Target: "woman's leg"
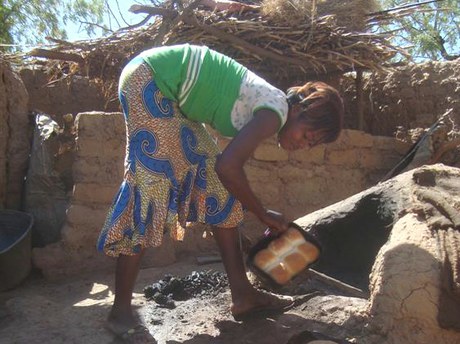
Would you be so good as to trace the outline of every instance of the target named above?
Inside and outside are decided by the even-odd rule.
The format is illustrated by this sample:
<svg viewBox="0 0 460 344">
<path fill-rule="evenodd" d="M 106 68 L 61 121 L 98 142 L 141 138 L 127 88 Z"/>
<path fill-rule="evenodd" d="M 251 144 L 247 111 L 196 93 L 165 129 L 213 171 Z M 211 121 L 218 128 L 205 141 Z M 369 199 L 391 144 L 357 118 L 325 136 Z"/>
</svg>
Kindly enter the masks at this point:
<svg viewBox="0 0 460 344">
<path fill-rule="evenodd" d="M 237 227 L 233 228 L 214 228 L 213 233 L 221 253 L 224 266 L 228 277 L 232 298 L 232 303 L 231 310 L 234 315 L 239 315 L 257 308 L 268 306 L 281 309 L 292 304 L 292 298 L 287 298 L 277 297 L 273 295 L 259 291 L 252 286 L 248 279 L 239 242 L 239 235 Z"/>
<path fill-rule="evenodd" d="M 157 343 L 155 339 L 150 333 L 148 329 L 143 325 L 140 322 L 133 313 L 131 305 L 134 287 L 140 267 L 140 264 L 144 251 L 143 249 L 138 255 L 120 255 L 117 259 L 115 282 L 115 299 L 107 321 L 107 327 L 119 338 L 124 342 L 128 343 L 145 344 L 149 343 L 153 344 Z"/>
<path fill-rule="evenodd" d="M 242 254 L 239 243 L 239 234 L 237 228 L 216 228 L 213 228 L 214 236 L 220 250 L 223 262 L 228 278 L 232 295 L 232 300 L 234 303 L 244 298 L 248 291 L 249 290 L 253 289 L 247 277 Z"/>
<path fill-rule="evenodd" d="M 143 249 L 138 255 L 120 255 L 117 259 L 115 279 L 115 297 L 113 305 L 108 318 L 109 323 L 116 327 L 121 332 L 128 330 L 138 324 L 138 321 L 133 314 L 131 306 L 132 298 L 134 287 L 140 267 L 140 264 L 144 251 Z"/>
</svg>

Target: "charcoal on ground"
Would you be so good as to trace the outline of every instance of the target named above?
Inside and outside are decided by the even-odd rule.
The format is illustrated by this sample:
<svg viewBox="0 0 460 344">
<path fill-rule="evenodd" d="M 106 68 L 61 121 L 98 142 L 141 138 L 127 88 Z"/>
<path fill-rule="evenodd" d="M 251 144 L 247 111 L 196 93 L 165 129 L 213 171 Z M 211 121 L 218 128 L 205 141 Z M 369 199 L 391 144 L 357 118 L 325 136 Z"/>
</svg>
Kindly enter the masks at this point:
<svg viewBox="0 0 460 344">
<path fill-rule="evenodd" d="M 144 296 L 149 300 L 155 301 L 160 306 L 168 308 L 174 308 L 175 306 L 174 301 L 183 301 L 195 297 L 215 296 L 225 290 L 228 286 L 228 281 L 225 273 L 218 271 L 209 271 L 194 271 L 190 274 L 182 278 L 168 274 L 161 280 L 150 285 L 144 286 Z"/>
</svg>

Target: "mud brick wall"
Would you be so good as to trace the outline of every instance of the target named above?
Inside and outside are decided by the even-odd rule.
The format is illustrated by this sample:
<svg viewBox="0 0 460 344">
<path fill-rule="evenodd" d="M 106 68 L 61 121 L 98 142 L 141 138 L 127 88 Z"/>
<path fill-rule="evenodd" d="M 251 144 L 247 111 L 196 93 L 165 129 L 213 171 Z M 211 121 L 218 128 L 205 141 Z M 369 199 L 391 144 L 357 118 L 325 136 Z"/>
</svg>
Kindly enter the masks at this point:
<svg viewBox="0 0 460 344">
<path fill-rule="evenodd" d="M 77 146 L 76 159 L 73 166 L 74 185 L 72 202 L 67 212 L 67 223 L 63 230 L 63 236 L 66 243 L 71 247 L 77 249 L 89 242 L 96 243 L 94 234 L 97 234 L 107 214 L 107 206 L 112 200 L 123 177 L 123 167 L 125 140 L 125 130 L 123 118 L 120 113 L 84 113 L 77 116 L 76 123 L 78 132 L 77 137 Z"/>
<path fill-rule="evenodd" d="M 387 73 L 373 74 L 366 74 L 363 81 L 364 89 L 364 113 L 365 125 L 364 130 L 373 134 L 389 136 L 394 135 L 399 126 L 405 129 L 422 128 L 428 128 L 442 115 L 449 109 L 453 109 L 451 118 L 458 128 L 460 124 L 460 58 L 455 61 L 447 62 L 438 62 L 432 61 L 420 64 L 412 64 L 405 67 L 399 67 Z M 355 88 L 351 86 L 345 94 L 347 101 L 347 110 L 351 115 L 347 120 L 349 126 L 353 127 L 357 123 L 355 114 L 357 110 L 355 101 L 356 93 Z"/>
<path fill-rule="evenodd" d="M 13 70 L 9 64 L 0 58 L 0 208 L 14 209 L 19 210 L 21 207 L 21 199 L 23 187 L 23 180 L 26 173 L 30 146 L 31 127 L 29 123 L 27 108 L 28 98 L 27 90 L 18 74 Z"/>
<path fill-rule="evenodd" d="M 400 126 L 405 129 L 422 128 L 428 127 L 448 109 L 454 108 L 457 126 L 460 122 L 460 99 L 458 95 L 460 91 L 460 59 L 449 62 L 429 62 L 418 64 L 412 64 L 383 73 L 365 73 L 363 82 L 364 88 L 363 100 L 365 125 L 363 130 L 374 135 L 393 136 Z M 103 89 L 102 84 L 81 76 L 50 82 L 49 77 L 44 70 L 31 70 L 24 67 L 20 74 L 29 94 L 30 99 L 29 110 L 39 110 L 50 115 L 61 124 L 60 117 L 68 113 L 76 114 L 82 112 L 98 110 L 106 112 L 121 111 L 116 94 L 109 94 Z M 339 80 L 323 80 L 336 86 L 343 94 L 346 106 L 346 128 L 358 129 L 356 90 L 353 77 L 345 76 Z M 274 80 L 274 84 L 284 89 L 292 85 L 278 85 Z"/>
<path fill-rule="evenodd" d="M 20 75 L 26 86 L 30 96 L 29 109 L 45 113 L 53 117 L 53 119 L 62 125 L 62 116 L 70 113 L 75 115 L 81 112 L 92 111 L 102 111 L 106 112 L 119 111 L 119 103 L 116 95 L 107 95 L 103 83 L 99 80 L 91 80 L 87 77 L 75 75 L 59 80 L 53 80 L 56 76 L 51 76 L 45 70 L 24 68 L 20 70 Z"/>
<path fill-rule="evenodd" d="M 329 145 L 323 145 L 310 150 L 287 152 L 277 147 L 275 138 L 268 140 L 257 149 L 245 168 L 250 182 L 255 192 L 267 207 L 283 212 L 289 218 L 293 220 L 359 192 L 377 183 L 382 176 L 397 164 L 409 146 L 389 137 L 374 137 L 363 132 L 352 130 L 345 130 L 337 142 Z M 102 254 L 96 252 L 95 247 L 99 232 L 104 221 L 109 207 L 122 179 L 125 150 L 125 128 L 122 113 L 79 113 L 76 119 L 77 135 L 77 153 L 73 168 L 75 181 L 71 203 L 67 213 L 67 220 L 62 232 L 62 241 L 45 248 L 34 250 L 35 264 L 48 275 L 67 273 L 71 265 L 81 270 L 107 267 L 108 261 Z M 144 260 L 147 266 L 169 264 L 181 255 L 209 253 L 215 249 L 213 240 L 203 239 L 203 226 L 187 232 L 184 242 L 174 243 L 168 240 L 159 248 L 150 250 Z M 244 231 L 248 237 L 257 239 L 264 227 L 249 214 L 245 222 Z M 217 138 L 219 146 L 223 148 L 229 142 L 225 139 Z M 55 263 L 59 261 L 66 261 L 65 267 Z"/>
</svg>

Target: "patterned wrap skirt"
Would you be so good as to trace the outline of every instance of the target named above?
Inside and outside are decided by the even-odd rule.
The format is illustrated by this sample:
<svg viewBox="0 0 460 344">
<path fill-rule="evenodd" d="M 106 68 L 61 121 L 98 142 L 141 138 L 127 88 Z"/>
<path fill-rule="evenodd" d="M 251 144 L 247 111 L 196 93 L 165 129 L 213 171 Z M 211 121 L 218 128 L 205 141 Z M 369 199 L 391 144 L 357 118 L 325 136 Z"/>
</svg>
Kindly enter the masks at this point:
<svg viewBox="0 0 460 344">
<path fill-rule="evenodd" d="M 215 171 L 216 156 L 221 152 L 203 124 L 190 121 L 182 115 L 176 102 L 164 97 L 156 85 L 152 69 L 140 58 L 135 58 L 124 68 L 120 77 L 119 96 L 126 123 L 127 140 L 124 179 L 109 211 L 97 243 L 97 249 L 110 256 L 138 254 L 142 248 L 159 246 L 165 233 L 171 235 L 174 240 L 182 240 L 187 223 L 196 222 L 208 224 L 223 228 L 232 228 L 237 226 L 243 221 L 243 211 L 241 203 L 231 196 L 221 183 Z"/>
</svg>

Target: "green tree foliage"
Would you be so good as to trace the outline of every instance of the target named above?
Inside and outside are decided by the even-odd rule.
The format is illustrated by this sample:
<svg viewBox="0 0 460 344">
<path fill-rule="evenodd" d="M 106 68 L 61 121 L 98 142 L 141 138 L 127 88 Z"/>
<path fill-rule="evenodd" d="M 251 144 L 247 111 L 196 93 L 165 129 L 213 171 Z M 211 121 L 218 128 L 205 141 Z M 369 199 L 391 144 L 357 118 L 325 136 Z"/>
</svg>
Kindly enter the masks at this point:
<svg viewBox="0 0 460 344">
<path fill-rule="evenodd" d="M 11 33 L 10 34 L 12 24 L 10 20 L 8 20 L 10 12 L 8 9 L 3 6 L 3 0 L 0 0 L 0 41 L 7 44 L 12 42 L 12 38 Z"/>
<path fill-rule="evenodd" d="M 416 59 L 445 60 L 453 60 L 460 57 L 460 0 L 415 1 L 409 2 L 406 0 L 381 0 L 382 8 L 396 10 L 389 12 L 394 14 L 394 18 L 386 29 L 396 30 L 396 40 L 398 44 L 407 47 L 408 52 Z M 405 11 L 410 15 L 401 15 Z"/>
<path fill-rule="evenodd" d="M 58 39 L 67 39 L 67 33 L 65 28 L 67 24 L 72 23 L 79 26 L 89 34 L 94 33 L 94 29 L 103 21 L 104 7 L 104 0 L 0 0 L 0 43 L 4 45 L 13 44 L 20 46 L 27 44 L 36 44 L 44 41 L 45 37 L 49 36 Z M 4 50 L 13 50 L 10 48 L 4 47 Z"/>
</svg>

